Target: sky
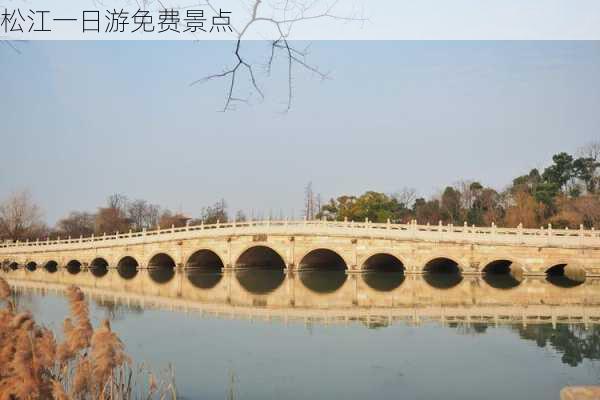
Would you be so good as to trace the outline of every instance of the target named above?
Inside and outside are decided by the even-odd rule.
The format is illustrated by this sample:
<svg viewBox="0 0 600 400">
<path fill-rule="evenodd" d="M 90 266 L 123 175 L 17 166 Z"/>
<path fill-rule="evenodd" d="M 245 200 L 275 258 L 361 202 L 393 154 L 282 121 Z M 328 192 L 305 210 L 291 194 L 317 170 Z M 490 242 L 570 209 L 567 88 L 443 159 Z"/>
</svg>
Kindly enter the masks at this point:
<svg viewBox="0 0 600 400">
<path fill-rule="evenodd" d="M 288 7 L 284 18 L 282 2 L 278 0 L 263 0 L 258 10 L 258 16 L 285 19 L 296 18 L 301 7 L 305 16 L 316 16 L 328 10 L 330 14 L 342 17 L 365 19 L 365 23 L 340 23 L 329 18 L 313 19 L 308 23 L 299 23 L 294 26 L 291 38 L 297 40 L 357 40 L 361 39 L 384 40 L 409 39 L 413 40 L 430 39 L 440 40 L 457 39 L 501 39 L 554 40 L 558 39 L 581 40 L 600 40 L 600 3 L 596 0 L 552 0 L 534 1 L 512 0 L 428 0 L 410 1 L 388 0 L 324 0 L 312 1 L 292 0 L 285 2 Z M 158 7 L 171 8 L 193 7 L 208 10 L 204 0 L 147 0 L 143 1 L 121 0 L 53 0 L 50 5 L 47 0 L 0 0 L 0 8 L 3 4 L 9 7 L 50 11 L 48 22 L 53 32 L 35 33 L 27 30 L 22 34 L 11 33 L 15 37 L 29 39 L 90 39 L 90 32 L 84 33 L 80 23 L 59 22 L 52 25 L 50 17 L 69 18 L 79 18 L 84 10 L 123 10 L 134 14 L 140 4 L 148 4 L 144 8 L 150 11 L 157 11 Z M 215 7 L 231 13 L 231 22 L 240 29 L 250 16 L 255 0 L 211 0 Z M 255 25 L 245 33 L 246 37 L 256 39 L 272 37 L 278 33 L 269 23 Z M 138 32 L 134 34 L 103 35 L 119 39 L 157 39 L 169 35 L 162 34 L 149 35 Z M 197 35 L 204 39 L 220 39 L 222 35 Z M 177 35 L 167 37 L 182 39 L 193 39 L 193 35 Z"/>
<path fill-rule="evenodd" d="M 232 42 L 17 42 L 19 54 L 0 42 L 0 104 L 2 160 L 0 167 L 0 200 L 16 190 L 28 189 L 43 209 L 50 225 L 72 210 L 94 211 L 112 193 L 122 193 L 196 216 L 202 208 L 224 197 L 232 211 L 241 208 L 249 214 L 300 217 L 306 182 L 325 198 L 373 190 L 392 193 L 406 187 L 415 188 L 421 196 L 430 196 L 461 179 L 473 179 L 501 190 L 516 176 L 547 165 L 555 152 L 573 152 L 589 141 L 600 140 L 600 42 L 533 42 L 313 41 L 308 60 L 331 75 L 327 81 L 296 67 L 293 72 L 294 101 L 290 113 L 284 113 L 287 83 L 285 58 L 277 57 L 271 77 L 261 67 L 269 56 L 265 42 L 244 42 L 243 52 L 255 65 L 265 100 L 250 95 L 250 104 L 239 104 L 234 111 L 222 112 L 228 82 L 218 80 L 191 86 L 191 82 L 232 65 Z M 251 91 L 247 77 L 241 75 L 235 95 L 246 98 Z"/>
</svg>

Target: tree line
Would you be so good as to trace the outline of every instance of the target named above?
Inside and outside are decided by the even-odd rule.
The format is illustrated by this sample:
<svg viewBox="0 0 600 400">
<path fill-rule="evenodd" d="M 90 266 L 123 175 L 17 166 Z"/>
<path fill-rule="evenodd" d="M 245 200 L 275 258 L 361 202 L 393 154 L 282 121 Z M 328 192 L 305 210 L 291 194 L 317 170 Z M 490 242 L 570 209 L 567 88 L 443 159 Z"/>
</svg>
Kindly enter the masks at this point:
<svg viewBox="0 0 600 400">
<path fill-rule="evenodd" d="M 501 191 L 488 187 L 477 181 L 460 181 L 451 186 L 447 186 L 440 194 L 430 199 L 416 196 L 415 190 L 404 189 L 398 193 L 391 194 L 369 191 L 361 195 L 342 195 L 321 206 L 315 218 L 331 220 L 345 220 L 381 222 L 406 223 L 415 219 L 421 224 L 449 223 L 488 226 L 494 223 L 498 226 L 517 227 L 520 223 L 526 228 L 536 228 L 548 224 L 558 228 L 600 227 L 600 141 L 583 146 L 576 157 L 564 152 L 552 156 L 552 164 L 541 171 L 533 169 L 527 174 L 516 177 L 508 187 Z"/>
<path fill-rule="evenodd" d="M 58 221 L 54 227 L 48 227 L 43 221 L 41 210 L 27 191 L 21 191 L 11 195 L 0 204 L 0 240 L 34 240 L 38 238 L 53 237 L 75 237 L 108 234 L 119 232 L 137 231 L 145 229 L 180 227 L 190 224 L 212 224 L 218 221 L 227 222 L 229 217 L 225 200 L 220 200 L 213 205 L 203 208 L 199 217 L 194 219 L 179 212 L 174 212 L 142 199 L 129 200 L 124 194 L 114 194 L 108 197 L 104 205 L 97 208 L 96 212 L 78 211 L 73 211 Z M 241 221 L 247 219 L 242 211 L 237 211 L 236 220 Z"/>
<path fill-rule="evenodd" d="M 342 195 L 323 204 L 320 194 L 314 194 L 311 182 L 305 187 L 304 217 L 310 219 L 343 220 L 402 223 L 414 220 L 422 224 L 464 224 L 489 227 L 493 222 L 498 226 L 536 228 L 548 224 L 558 228 L 600 227 L 600 142 L 593 142 L 580 149 L 576 157 L 562 151 L 552 157 L 552 163 L 541 171 L 533 169 L 526 174 L 514 178 L 509 186 L 500 191 L 476 181 L 463 180 L 445 188 L 437 195 L 429 199 L 418 197 L 414 189 L 405 189 L 393 194 L 369 191 L 361 195 Z M 105 204 L 97 208 L 96 212 L 74 211 L 58 221 L 55 227 L 49 227 L 43 222 L 41 210 L 27 191 L 12 194 L 0 204 L 0 240 L 32 240 L 49 236 L 72 237 L 107 234 L 158 228 L 180 227 L 188 224 L 226 222 L 230 220 L 225 200 L 220 200 L 211 206 L 203 208 L 199 216 L 194 218 L 166 209 L 142 199 L 131 200 L 121 194 L 110 195 Z M 233 219 L 240 222 L 246 220 L 246 215 L 239 210 Z"/>
</svg>

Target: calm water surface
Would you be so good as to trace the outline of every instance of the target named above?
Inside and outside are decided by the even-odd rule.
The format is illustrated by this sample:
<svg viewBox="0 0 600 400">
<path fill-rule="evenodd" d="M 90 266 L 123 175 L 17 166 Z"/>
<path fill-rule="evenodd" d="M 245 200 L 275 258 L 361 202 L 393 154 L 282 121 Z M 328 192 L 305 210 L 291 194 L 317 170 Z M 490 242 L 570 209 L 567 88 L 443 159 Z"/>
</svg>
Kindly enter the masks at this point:
<svg viewBox="0 0 600 400">
<path fill-rule="evenodd" d="M 542 279 L 515 280 L 510 277 L 414 276 L 378 273 L 359 276 L 333 272 L 311 272 L 287 275 L 279 271 L 241 272 L 234 274 L 155 272 L 153 277 L 148 271 L 124 277 L 111 270 L 99 278 L 86 271 L 74 276 L 61 272 L 53 274 L 55 284 L 43 283 L 36 273 L 16 271 L 6 275 L 17 289 L 19 306 L 31 309 L 38 319 L 58 331 L 68 310 L 63 291 L 66 283 L 80 284 L 90 300 L 94 324 L 108 317 L 135 360 L 148 362 L 155 369 L 164 369 L 171 363 L 175 368 L 177 388 L 184 399 L 225 399 L 232 392 L 237 399 L 391 399 L 558 399 L 560 390 L 567 385 L 600 384 L 600 283 L 591 279 L 581 284 L 563 284 Z"/>
</svg>

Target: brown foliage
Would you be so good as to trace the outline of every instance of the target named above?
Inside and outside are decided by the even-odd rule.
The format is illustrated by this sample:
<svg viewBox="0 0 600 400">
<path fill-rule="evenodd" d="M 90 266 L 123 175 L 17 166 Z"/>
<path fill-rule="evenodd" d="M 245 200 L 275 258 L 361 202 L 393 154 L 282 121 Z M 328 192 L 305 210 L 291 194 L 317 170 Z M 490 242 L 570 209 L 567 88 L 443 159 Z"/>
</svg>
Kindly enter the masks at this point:
<svg viewBox="0 0 600 400">
<path fill-rule="evenodd" d="M 102 233 L 112 234 L 116 232 L 127 232 L 131 226 L 129 220 L 125 216 L 123 211 L 117 208 L 111 207 L 106 208 L 100 208 L 96 214 L 95 227 L 96 234 L 104 234 Z"/>
<path fill-rule="evenodd" d="M 37 325 L 28 312 L 16 313 L 9 302 L 9 307 L 0 310 L 0 400 L 39 399 L 74 400 L 97 400 L 134 399 L 131 362 L 125 354 L 123 344 L 111 329 L 108 321 L 103 321 L 100 327 L 94 331 L 90 322 L 88 306 L 81 290 L 76 287 L 70 287 L 67 291 L 70 309 L 70 317 L 64 320 L 64 341 L 57 345 L 54 335 L 50 330 Z M 151 381 L 152 389 L 150 395 L 157 393 L 166 398 L 167 393 L 176 398 L 173 386 L 165 382 L 158 390 Z M 10 286 L 0 277 L 0 299 L 8 299 L 11 295 Z"/>
<path fill-rule="evenodd" d="M 0 280 L 0 300 L 8 300 L 10 297 L 11 292 L 10 287 L 7 282 L 1 279 Z"/>
<path fill-rule="evenodd" d="M 543 204 L 539 203 L 526 191 L 520 191 L 514 194 L 514 204 L 507 209 L 505 224 L 508 226 L 514 227 L 522 223 L 524 228 L 538 228 L 543 222 L 544 207 Z"/>
<path fill-rule="evenodd" d="M 35 239 L 47 231 L 46 227 L 42 221 L 42 214 L 39 207 L 33 201 L 28 191 L 23 191 L 11 194 L 7 199 L 0 203 L 0 238 L 15 240 Z"/>
<path fill-rule="evenodd" d="M 184 227 L 190 218 L 183 215 L 179 213 L 173 214 L 169 211 L 165 211 L 161 216 L 159 222 L 159 226 L 163 229 L 174 227 Z"/>
</svg>

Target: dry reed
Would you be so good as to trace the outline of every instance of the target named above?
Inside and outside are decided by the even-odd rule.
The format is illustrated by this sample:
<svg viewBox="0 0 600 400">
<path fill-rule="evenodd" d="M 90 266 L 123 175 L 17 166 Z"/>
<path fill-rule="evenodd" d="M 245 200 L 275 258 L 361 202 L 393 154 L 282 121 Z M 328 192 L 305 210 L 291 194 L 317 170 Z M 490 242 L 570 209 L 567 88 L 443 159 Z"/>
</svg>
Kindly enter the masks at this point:
<svg viewBox="0 0 600 400">
<path fill-rule="evenodd" d="M 125 353 L 123 344 L 111 328 L 108 320 L 103 321 L 95 332 L 90 321 L 89 309 L 83 293 L 79 288 L 72 286 L 67 289 L 71 317 L 64 320 L 64 340 L 58 344 L 52 331 L 36 324 L 30 313 L 24 312 L 16 313 L 11 298 L 11 289 L 7 282 L 0 277 L 0 301 L 6 301 L 7 307 L 0 310 L 0 400 L 34 400 L 41 399 L 70 400 L 105 400 L 158 399 L 177 399 L 173 376 L 165 380 L 157 381 L 153 374 L 149 374 L 146 383 L 140 378 L 147 373 L 143 366 L 134 368 L 130 359 Z"/>
</svg>

